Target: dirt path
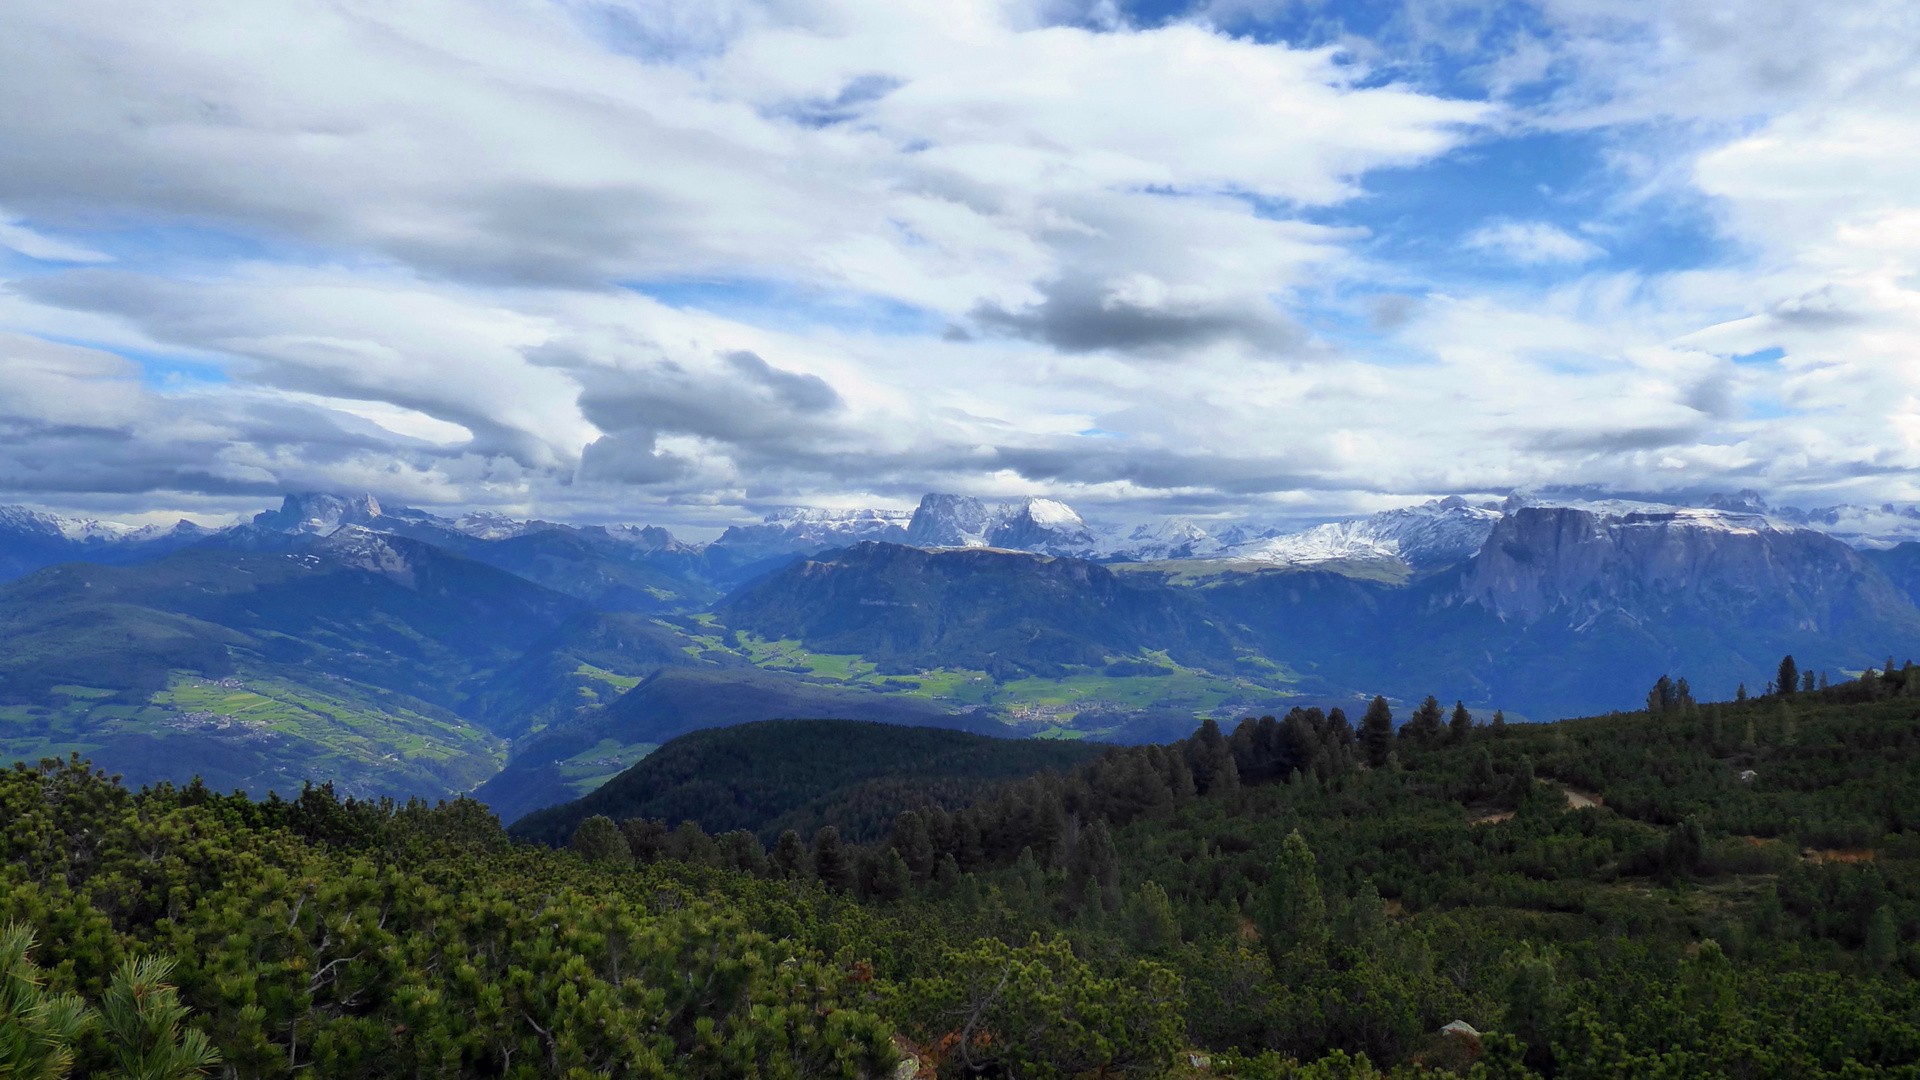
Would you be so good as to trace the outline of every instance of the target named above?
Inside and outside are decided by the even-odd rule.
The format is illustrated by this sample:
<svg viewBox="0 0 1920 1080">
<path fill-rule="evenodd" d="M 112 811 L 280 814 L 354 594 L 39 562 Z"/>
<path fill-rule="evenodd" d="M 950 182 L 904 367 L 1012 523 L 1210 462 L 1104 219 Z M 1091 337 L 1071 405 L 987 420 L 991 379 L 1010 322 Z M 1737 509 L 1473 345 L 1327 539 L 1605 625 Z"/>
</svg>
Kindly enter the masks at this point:
<svg viewBox="0 0 1920 1080">
<path fill-rule="evenodd" d="M 1563 789 L 1570 809 L 1578 809 L 1604 806 L 1604 800 L 1597 794 L 1579 791 L 1570 787 Z"/>
</svg>

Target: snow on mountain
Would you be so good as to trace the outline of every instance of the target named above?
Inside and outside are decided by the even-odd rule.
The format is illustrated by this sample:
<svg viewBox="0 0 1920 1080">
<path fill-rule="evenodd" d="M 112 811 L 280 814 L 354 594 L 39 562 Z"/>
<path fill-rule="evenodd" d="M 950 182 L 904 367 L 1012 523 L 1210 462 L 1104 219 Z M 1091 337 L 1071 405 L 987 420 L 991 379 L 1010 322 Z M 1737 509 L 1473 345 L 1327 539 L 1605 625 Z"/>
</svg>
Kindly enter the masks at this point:
<svg viewBox="0 0 1920 1080">
<path fill-rule="evenodd" d="M 761 524 L 729 527 L 712 545 L 750 560 L 784 554 L 810 554 L 867 540 L 905 544 L 912 513 L 905 511 L 882 509 L 830 510 L 801 508 L 790 508 L 767 514 Z"/>
<path fill-rule="evenodd" d="M 1135 561 L 1158 561 L 1215 557 L 1234 543 L 1243 542 L 1252 538 L 1241 534 L 1236 540 L 1226 541 L 1187 518 L 1167 518 L 1155 523 L 1138 525 L 1116 547 L 1116 553 Z M 1236 525 L 1231 527 L 1244 535 L 1245 530 Z"/>
<path fill-rule="evenodd" d="M 168 525 L 152 524 L 138 527 L 118 522 L 72 517 L 32 510 L 21 506 L 0 506 L 0 535 L 37 538 L 54 542 L 64 541 L 85 545 L 112 544 L 135 544 L 167 540 L 189 540 L 210 535 L 215 531 L 183 519 Z"/>
<path fill-rule="evenodd" d="M 928 548 L 988 546 L 988 537 L 997 523 L 997 508 L 991 508 L 976 498 L 958 495 L 930 493 L 924 496 L 909 520 L 905 542 L 909 545 Z"/>
<path fill-rule="evenodd" d="M 969 496 L 936 493 L 924 496 L 906 529 L 905 544 L 927 548 L 988 547 L 1048 554 L 1095 557 L 1108 553 L 1114 547 L 1110 538 L 1090 526 L 1074 509 L 1056 500 L 1029 497 L 1006 503 L 988 504 Z"/>
<path fill-rule="evenodd" d="M 341 564 L 381 574 L 408 588 L 417 587 L 415 568 L 407 553 L 395 545 L 392 535 L 353 524 L 338 527 L 309 549 Z"/>
<path fill-rule="evenodd" d="M 1474 506 L 1456 495 L 1413 506 L 1380 512 L 1366 518 L 1326 523 L 1299 532 L 1252 540 L 1226 549 L 1224 557 L 1283 566 L 1311 566 L 1336 562 L 1398 564 L 1421 570 L 1461 561 L 1476 553 L 1503 514 L 1491 506 Z"/>
<path fill-rule="evenodd" d="M 501 540 L 560 527 L 553 523 L 536 520 L 523 520 L 485 510 L 469 512 L 456 519 L 435 518 L 434 521 L 452 530 L 480 540 Z"/>
<path fill-rule="evenodd" d="M 1867 549 L 1887 549 L 1903 542 L 1920 541 L 1920 507 L 1886 504 L 1876 507 L 1842 504 L 1805 510 L 1793 507 L 1772 508 L 1755 490 L 1743 490 L 1733 496 L 1711 495 L 1704 502 L 1708 507 L 1732 511 L 1762 514 L 1824 532 L 1856 548 Z"/>
<path fill-rule="evenodd" d="M 645 551 L 669 551 L 692 553 L 699 551 L 703 545 L 689 544 L 679 540 L 672 532 L 660 526 L 639 526 L 628 524 L 618 524 L 605 526 L 588 526 L 580 529 L 580 533 L 594 537 L 603 537 L 613 542 Z"/>
<path fill-rule="evenodd" d="M 1707 508 L 1668 506 L 1615 513 L 1589 505 L 1525 505 L 1503 515 L 1461 583 L 1461 597 L 1505 617 L 1530 622 L 1564 609 L 1576 623 L 1613 609 L 1642 615 L 1683 600 L 1709 606 L 1745 603 L 1752 597 L 1793 598 L 1784 608 L 1808 630 L 1876 608 L 1899 606 L 1885 580 L 1867 580 L 1861 557 L 1831 535 L 1763 514 Z"/>
<path fill-rule="evenodd" d="M 1077 513 L 1063 503 L 1048 499 L 1030 498 L 1002 507 L 999 521 L 987 537 L 989 546 L 1056 555 L 1089 556 L 1101 554 L 1108 545 Z"/>
</svg>

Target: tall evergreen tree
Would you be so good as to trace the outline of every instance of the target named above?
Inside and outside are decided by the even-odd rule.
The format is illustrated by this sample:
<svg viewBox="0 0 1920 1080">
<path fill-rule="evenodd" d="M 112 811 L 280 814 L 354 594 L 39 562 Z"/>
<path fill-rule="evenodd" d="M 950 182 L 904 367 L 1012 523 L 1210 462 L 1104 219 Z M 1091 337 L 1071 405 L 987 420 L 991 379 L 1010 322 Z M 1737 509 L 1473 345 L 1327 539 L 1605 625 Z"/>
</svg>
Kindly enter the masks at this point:
<svg viewBox="0 0 1920 1080">
<path fill-rule="evenodd" d="M 1473 719 L 1471 714 L 1464 706 L 1463 701 L 1457 701 L 1450 720 L 1450 740 L 1457 744 L 1466 742 L 1471 734 L 1473 726 Z"/>
<path fill-rule="evenodd" d="M 1359 738 L 1364 747 L 1368 764 L 1375 768 L 1384 767 L 1391 749 L 1394 732 L 1392 713 L 1390 707 L 1383 696 L 1376 696 L 1369 705 L 1362 719 Z"/>
<path fill-rule="evenodd" d="M 915 883 L 924 884 L 930 879 L 935 865 L 935 853 L 925 817 L 917 811 L 908 810 L 899 814 L 895 821 L 889 843 L 892 848 L 900 853 L 911 873 Z"/>
<path fill-rule="evenodd" d="M 1403 737 L 1409 737 L 1422 746 L 1432 745 L 1437 739 L 1443 727 L 1444 713 L 1436 697 L 1429 695 L 1411 714 L 1401 733 Z"/>
<path fill-rule="evenodd" d="M 838 829 L 831 825 L 822 827 L 815 835 L 812 852 L 812 860 L 816 876 L 827 887 L 841 891 L 851 891 L 855 882 L 855 865 L 840 837 Z"/>
<path fill-rule="evenodd" d="M 1492 734 L 1497 736 L 1504 735 L 1507 730 L 1507 724 L 1502 710 L 1496 710 L 1489 724 Z"/>
<path fill-rule="evenodd" d="M 1185 754 L 1197 791 L 1203 794 L 1213 791 L 1216 783 L 1222 782 L 1221 775 L 1234 764 L 1231 751 L 1215 720 L 1209 717 L 1204 719 L 1199 730 L 1186 741 Z M 1236 767 L 1234 772 L 1236 784 L 1238 779 Z"/>
<path fill-rule="evenodd" d="M 1076 907 L 1098 902 L 1103 910 L 1112 911 L 1118 907 L 1120 898 L 1117 885 L 1118 859 L 1109 829 L 1104 819 L 1097 819 L 1083 831 L 1068 870 L 1068 900 Z"/>
<path fill-rule="evenodd" d="M 787 829 L 778 837 L 771 859 L 773 867 L 779 877 L 790 880 L 805 880 L 812 875 L 811 860 L 804 842 L 795 830 Z"/>
<path fill-rule="evenodd" d="M 1271 868 L 1259 919 L 1262 936 L 1276 965 L 1295 950 L 1315 948 L 1326 939 L 1325 900 L 1317 874 L 1315 856 L 1297 829 L 1289 834 Z"/>
<path fill-rule="evenodd" d="M 1776 679 L 1775 685 L 1779 694 L 1790 697 L 1794 695 L 1799 685 L 1798 669 L 1792 654 L 1787 654 L 1780 662 Z"/>
</svg>

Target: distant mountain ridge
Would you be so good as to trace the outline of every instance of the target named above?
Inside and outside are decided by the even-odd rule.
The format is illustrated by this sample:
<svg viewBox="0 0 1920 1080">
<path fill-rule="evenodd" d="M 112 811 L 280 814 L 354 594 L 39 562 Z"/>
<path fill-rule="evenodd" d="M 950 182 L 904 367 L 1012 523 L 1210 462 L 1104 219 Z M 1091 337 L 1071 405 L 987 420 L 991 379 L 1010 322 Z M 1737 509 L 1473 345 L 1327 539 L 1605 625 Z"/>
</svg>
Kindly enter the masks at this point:
<svg viewBox="0 0 1920 1080">
<path fill-rule="evenodd" d="M 965 495 L 928 493 L 913 511 L 880 508 L 776 510 L 758 524 L 733 526 L 709 544 L 687 543 L 660 526 L 621 524 L 583 526 L 476 511 L 453 517 L 383 504 L 371 494 L 288 493 L 280 506 L 227 529 L 209 529 L 184 520 L 172 526 L 130 526 L 0 505 L 0 581 L 59 561 L 138 562 L 195 543 L 249 550 L 284 550 L 351 525 L 418 539 L 523 573 L 544 560 L 553 583 L 582 579 L 575 594 L 598 603 L 618 593 L 638 609 L 702 602 L 785 560 L 872 540 L 926 548 L 993 548 L 1110 562 L 1219 561 L 1286 567 L 1329 567 L 1416 575 L 1462 562 L 1476 554 L 1497 523 L 1524 506 L 1567 507 L 1611 516 L 1688 511 L 1737 519 L 1755 517 L 1821 532 L 1862 550 L 1883 550 L 1920 538 L 1920 507 L 1838 505 L 1810 510 L 1771 507 L 1755 491 L 1713 496 L 1697 507 L 1639 501 L 1549 498 L 1520 495 L 1476 504 L 1456 496 L 1294 530 L 1252 521 L 1205 522 L 1173 517 L 1128 528 L 1090 522 L 1066 503 L 1035 496 L 996 504 Z M 633 584 L 633 566 L 641 563 L 670 565 L 670 576 L 698 578 L 706 588 L 667 590 L 675 599 L 646 601 L 639 594 L 662 583 Z M 572 555 L 530 553 L 543 544 L 500 545 L 545 534 L 571 536 Z M 602 564 L 592 571 L 559 569 L 566 561 Z"/>
</svg>

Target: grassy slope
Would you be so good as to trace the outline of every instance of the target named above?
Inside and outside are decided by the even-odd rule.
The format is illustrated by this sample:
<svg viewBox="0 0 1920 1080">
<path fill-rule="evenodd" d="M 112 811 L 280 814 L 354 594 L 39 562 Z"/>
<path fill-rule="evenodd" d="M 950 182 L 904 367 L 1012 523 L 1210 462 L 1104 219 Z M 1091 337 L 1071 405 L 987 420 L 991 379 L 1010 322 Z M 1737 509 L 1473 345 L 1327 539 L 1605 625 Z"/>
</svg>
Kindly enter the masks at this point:
<svg viewBox="0 0 1920 1080">
<path fill-rule="evenodd" d="M 217 787 L 293 792 L 307 779 L 331 779 L 352 793 L 441 796 L 469 789 L 500 767 L 504 743 L 457 712 L 470 704 L 467 687 L 559 624 L 576 603 L 488 567 L 415 544 L 411 585 L 307 554 L 190 550 L 140 567 L 57 565 L 0 588 L 0 754 L 12 760 L 76 750 L 140 783 L 200 775 Z"/>
</svg>

